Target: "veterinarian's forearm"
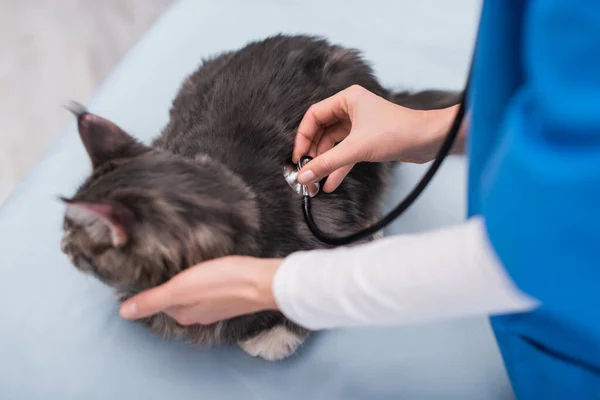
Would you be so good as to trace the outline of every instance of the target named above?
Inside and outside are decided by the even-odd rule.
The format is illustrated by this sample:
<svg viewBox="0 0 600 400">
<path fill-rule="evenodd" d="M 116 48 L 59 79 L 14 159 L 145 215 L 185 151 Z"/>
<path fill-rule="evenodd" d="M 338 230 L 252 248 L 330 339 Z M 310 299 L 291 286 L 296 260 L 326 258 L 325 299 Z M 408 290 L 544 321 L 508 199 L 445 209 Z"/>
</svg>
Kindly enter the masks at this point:
<svg viewBox="0 0 600 400">
<path fill-rule="evenodd" d="M 455 105 L 444 109 L 427 111 L 428 118 L 427 119 L 425 131 L 430 133 L 432 140 L 435 144 L 435 152 L 437 155 L 437 151 L 446 137 L 454 120 L 459 108 L 459 105 Z M 460 154 L 464 153 L 467 134 L 469 127 L 470 114 L 466 114 L 451 151 L 452 154 Z"/>
<path fill-rule="evenodd" d="M 456 317 L 496 314 L 529 310 L 535 307 L 537 303 L 520 292 L 513 284 L 496 258 L 487 240 L 482 219 L 472 219 L 465 224 L 427 233 L 389 237 L 358 247 L 296 253 L 284 260 L 274 277 L 273 290 L 276 302 L 283 313 L 299 324 L 311 329 L 322 329 L 347 326 L 412 324 L 438 321 Z"/>
</svg>

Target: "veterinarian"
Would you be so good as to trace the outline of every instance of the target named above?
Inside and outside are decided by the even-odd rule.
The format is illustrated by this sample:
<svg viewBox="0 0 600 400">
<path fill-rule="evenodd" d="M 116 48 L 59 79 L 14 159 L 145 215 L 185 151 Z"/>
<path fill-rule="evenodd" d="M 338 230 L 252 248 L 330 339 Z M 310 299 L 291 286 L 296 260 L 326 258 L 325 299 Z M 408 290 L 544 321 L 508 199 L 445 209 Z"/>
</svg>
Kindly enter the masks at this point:
<svg viewBox="0 0 600 400">
<path fill-rule="evenodd" d="M 367 325 L 400 325 L 439 321 L 475 315 L 489 315 L 515 392 L 519 399 L 600 399 L 600 1 L 533 0 L 521 2 L 485 1 L 468 101 L 469 115 L 454 151 L 459 152 L 465 146 L 469 159 L 468 219 L 465 223 L 430 232 L 390 237 L 355 247 L 297 253 L 283 259 L 223 258 L 190 268 L 164 285 L 138 295 L 124 304 L 121 315 L 130 320 L 163 311 L 185 324 L 210 322 L 265 309 L 278 309 L 295 322 L 313 329 Z M 293 154 L 295 160 L 307 153 L 317 157 L 300 172 L 302 184 L 328 176 L 324 190 L 333 191 L 356 162 L 395 160 L 420 163 L 432 160 L 458 108 L 417 112 L 390 103 L 358 87 L 352 87 L 311 107 L 300 124 Z"/>
</svg>

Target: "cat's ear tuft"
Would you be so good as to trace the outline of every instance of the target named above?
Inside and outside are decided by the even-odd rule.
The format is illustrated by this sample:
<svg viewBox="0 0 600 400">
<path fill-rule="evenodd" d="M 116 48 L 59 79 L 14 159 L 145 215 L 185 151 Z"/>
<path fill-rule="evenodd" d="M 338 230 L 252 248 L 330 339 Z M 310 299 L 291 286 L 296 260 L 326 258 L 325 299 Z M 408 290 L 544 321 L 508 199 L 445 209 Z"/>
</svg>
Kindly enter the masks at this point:
<svg viewBox="0 0 600 400">
<path fill-rule="evenodd" d="M 134 217 L 131 211 L 123 205 L 118 203 L 105 203 L 81 201 L 73 200 L 62 198 L 63 201 L 67 203 L 66 218 L 76 225 L 86 230 L 91 240 L 97 243 L 109 243 L 118 248 L 123 246 L 128 242 L 134 221 Z"/>
<path fill-rule="evenodd" d="M 79 134 L 93 165 L 94 168 L 109 161 L 117 159 L 134 157 L 148 151 L 148 147 L 144 146 L 114 123 L 102 117 L 88 112 L 84 106 L 76 102 L 72 102 L 64 106 L 77 117 Z"/>
<path fill-rule="evenodd" d="M 80 103 L 73 101 L 69 101 L 64 107 L 69 111 L 75 115 L 77 117 L 84 114 L 88 112 L 85 106 Z"/>
</svg>

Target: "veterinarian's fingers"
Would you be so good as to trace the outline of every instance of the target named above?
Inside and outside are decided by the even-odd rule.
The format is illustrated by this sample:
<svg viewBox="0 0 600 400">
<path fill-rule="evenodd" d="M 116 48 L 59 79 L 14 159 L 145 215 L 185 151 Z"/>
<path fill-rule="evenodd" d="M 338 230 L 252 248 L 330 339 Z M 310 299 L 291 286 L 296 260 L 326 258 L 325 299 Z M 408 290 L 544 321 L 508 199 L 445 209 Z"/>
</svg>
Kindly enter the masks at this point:
<svg viewBox="0 0 600 400">
<path fill-rule="evenodd" d="M 315 155 L 313 157 L 320 155 L 328 151 L 334 147 L 338 143 L 345 139 L 348 135 L 350 131 L 350 127 L 348 127 L 344 124 L 339 123 L 333 126 L 332 126 L 325 131 L 316 147 Z"/>
<path fill-rule="evenodd" d="M 348 137 L 330 150 L 318 156 L 309 162 L 300 172 L 298 176 L 298 182 L 302 184 L 306 184 L 311 182 L 315 182 L 332 173 L 342 167 L 353 164 L 360 161 L 360 150 L 353 141 L 351 137 Z"/>
<path fill-rule="evenodd" d="M 185 326 L 196 324 L 207 325 L 237 316 L 240 314 L 227 309 L 217 308 L 213 305 L 211 308 L 206 304 L 198 304 L 187 306 L 175 307 L 165 310 L 165 313 L 174 319 L 179 324 Z"/>
<path fill-rule="evenodd" d="M 347 118 L 347 104 L 345 98 L 346 94 L 344 90 L 332 96 L 312 105 L 305 114 L 298 128 L 295 140 L 293 155 L 293 161 L 297 162 L 301 156 L 307 154 L 313 144 L 318 144 L 319 134 L 325 128 Z"/>
<path fill-rule="evenodd" d="M 308 155 L 314 158 L 318 155 L 317 150 L 319 144 L 322 140 L 324 134 L 326 130 L 325 128 L 320 128 L 319 130 L 314 137 L 307 152 L 302 153 L 302 155 Z M 298 162 L 299 159 L 294 162 Z"/>
<path fill-rule="evenodd" d="M 197 317 L 193 311 L 193 306 L 176 306 L 165 310 L 164 312 L 172 318 L 179 324 L 185 326 L 194 325 L 192 324 L 202 323 Z"/>
<path fill-rule="evenodd" d="M 164 284 L 140 293 L 124 302 L 121 306 L 120 311 L 120 315 L 126 319 L 138 319 L 150 316 L 162 311 L 177 304 L 175 293 L 172 289 L 172 285 L 168 282 Z"/>
<path fill-rule="evenodd" d="M 316 154 L 319 155 L 325 153 L 335 147 L 337 143 L 341 142 L 343 140 L 349 135 L 350 128 L 340 123 L 329 128 L 320 140 Z M 354 164 L 346 166 L 332 172 L 328 177 L 323 187 L 324 192 L 332 192 L 338 187 L 349 172 L 353 168 Z"/>
<path fill-rule="evenodd" d="M 331 192 L 335 190 L 341 183 L 350 171 L 354 166 L 356 164 L 352 164 L 341 168 L 330 174 L 325 183 L 323 187 L 324 192 Z"/>
</svg>

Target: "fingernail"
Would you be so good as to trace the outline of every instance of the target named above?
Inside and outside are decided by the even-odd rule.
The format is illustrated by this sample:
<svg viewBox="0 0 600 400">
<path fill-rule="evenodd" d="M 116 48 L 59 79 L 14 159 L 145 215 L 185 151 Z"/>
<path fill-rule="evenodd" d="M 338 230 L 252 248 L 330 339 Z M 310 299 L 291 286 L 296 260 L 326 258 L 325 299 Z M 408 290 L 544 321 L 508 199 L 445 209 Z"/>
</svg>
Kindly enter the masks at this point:
<svg viewBox="0 0 600 400">
<path fill-rule="evenodd" d="M 120 312 L 121 316 L 126 319 L 133 318 L 137 315 L 137 304 L 135 303 L 130 303 L 122 306 Z"/>
<path fill-rule="evenodd" d="M 305 171 L 303 171 L 299 174 L 298 179 L 299 182 L 303 184 L 310 183 L 314 182 L 314 181 L 316 177 L 313 171 L 309 170 Z"/>
</svg>

